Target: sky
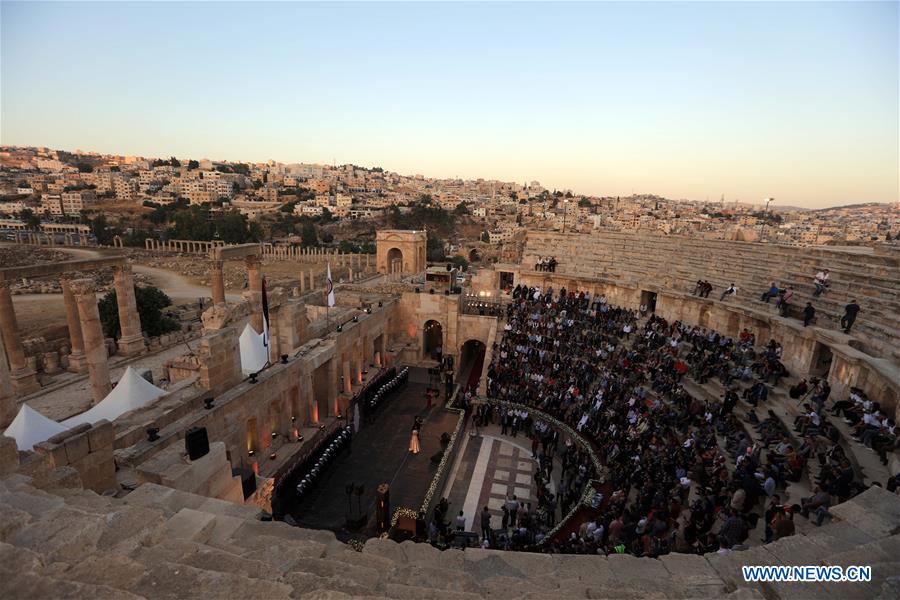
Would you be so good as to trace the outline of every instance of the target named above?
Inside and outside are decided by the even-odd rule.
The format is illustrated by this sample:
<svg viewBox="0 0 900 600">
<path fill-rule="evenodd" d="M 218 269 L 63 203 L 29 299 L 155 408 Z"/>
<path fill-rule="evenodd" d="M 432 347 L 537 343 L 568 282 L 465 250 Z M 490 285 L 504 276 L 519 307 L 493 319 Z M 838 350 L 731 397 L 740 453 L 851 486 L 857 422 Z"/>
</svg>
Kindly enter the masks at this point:
<svg viewBox="0 0 900 600">
<path fill-rule="evenodd" d="M 250 161 L 347 163 L 427 176 L 539 181 L 546 187 L 596 195 L 659 194 L 670 198 L 738 200 L 810 207 L 898 200 L 900 157 L 898 150 L 898 3 L 835 2 L 491 3 L 54 3 L 2 1 L 0 13 L 0 143 L 132 155 Z"/>
</svg>

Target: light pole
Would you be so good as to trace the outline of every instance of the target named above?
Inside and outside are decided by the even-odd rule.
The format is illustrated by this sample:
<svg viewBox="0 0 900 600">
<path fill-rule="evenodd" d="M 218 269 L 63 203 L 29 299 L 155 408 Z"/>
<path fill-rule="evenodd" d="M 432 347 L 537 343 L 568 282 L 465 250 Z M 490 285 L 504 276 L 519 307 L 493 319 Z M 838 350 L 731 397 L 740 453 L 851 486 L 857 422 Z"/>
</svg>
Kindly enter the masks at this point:
<svg viewBox="0 0 900 600">
<path fill-rule="evenodd" d="M 761 240 L 762 242 L 765 238 L 766 229 L 767 225 L 767 216 L 770 203 L 774 201 L 774 198 L 765 198 L 765 207 L 763 220 Z"/>
<path fill-rule="evenodd" d="M 565 233 L 566 229 L 567 211 L 567 205 L 569 201 L 569 199 L 567 198 L 563 200 L 564 205 L 563 210 L 564 208 L 564 219 L 563 228 L 562 232 Z"/>
</svg>

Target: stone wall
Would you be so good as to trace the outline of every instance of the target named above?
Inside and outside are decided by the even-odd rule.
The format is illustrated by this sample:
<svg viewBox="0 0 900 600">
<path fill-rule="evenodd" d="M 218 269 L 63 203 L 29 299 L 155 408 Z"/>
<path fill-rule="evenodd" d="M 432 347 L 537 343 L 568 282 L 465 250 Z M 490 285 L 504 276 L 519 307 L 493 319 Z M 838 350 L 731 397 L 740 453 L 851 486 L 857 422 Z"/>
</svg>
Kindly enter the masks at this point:
<svg viewBox="0 0 900 600">
<path fill-rule="evenodd" d="M 699 278 L 708 279 L 715 288 L 710 297 L 716 297 L 732 282 L 740 288 L 737 297 L 728 300 L 732 303 L 754 303 L 773 280 L 783 287 L 792 285 L 796 293 L 795 305 L 801 306 L 810 299 L 816 307 L 820 325 L 835 328 L 844 306 L 852 299 L 858 300 L 862 308 L 854 330 L 866 339 L 868 354 L 898 360 L 900 354 L 900 256 L 841 251 L 824 247 L 802 247 L 604 231 L 588 235 L 530 231 L 523 254 L 522 271 L 532 270 L 540 256 L 555 256 L 558 261 L 556 274 L 609 281 L 617 286 L 640 290 L 690 292 Z M 812 281 L 816 272 L 826 267 L 831 270 L 831 288 L 822 297 L 812 298 Z"/>
<path fill-rule="evenodd" d="M 109 421 L 101 420 L 93 425 L 82 424 L 36 445 L 35 452 L 49 464 L 50 468 L 71 467 L 77 471 L 85 488 L 100 492 L 117 488 L 115 463 L 113 456 L 114 433 L 113 426 Z"/>
</svg>

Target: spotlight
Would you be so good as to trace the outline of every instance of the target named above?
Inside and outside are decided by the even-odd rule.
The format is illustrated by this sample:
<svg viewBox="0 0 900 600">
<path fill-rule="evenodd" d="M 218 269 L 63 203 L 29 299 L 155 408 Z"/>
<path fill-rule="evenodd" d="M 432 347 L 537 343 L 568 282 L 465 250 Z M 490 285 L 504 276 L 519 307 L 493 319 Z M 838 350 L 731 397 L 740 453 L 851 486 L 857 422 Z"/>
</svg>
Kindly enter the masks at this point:
<svg viewBox="0 0 900 600">
<path fill-rule="evenodd" d="M 299 435 L 297 439 L 298 442 L 302 442 L 304 440 L 304 436 L 303 435 Z"/>
<path fill-rule="evenodd" d="M 419 287 L 416 287 L 415 289 L 415 293 L 420 293 L 420 291 L 421 291 Z"/>
<path fill-rule="evenodd" d="M 205 409 L 208 410 L 212 409 L 214 404 L 214 398 L 210 397 L 209 398 L 205 398 L 204 401 Z"/>
<path fill-rule="evenodd" d="M 292 415 L 291 420 L 292 423 L 296 421 L 296 417 Z"/>
<path fill-rule="evenodd" d="M 280 358 L 283 365 L 288 363 L 288 354 L 282 354 Z"/>
<path fill-rule="evenodd" d="M 359 320 L 358 316 L 354 316 L 352 319 L 353 322 L 356 323 L 359 321 Z"/>
<path fill-rule="evenodd" d="M 251 373 L 249 376 L 249 381 L 252 385 L 257 383 L 257 379 L 258 373 L 254 372 L 256 373 Z"/>
<path fill-rule="evenodd" d="M 274 452 L 269 455 L 269 458 L 273 460 L 277 458 L 277 454 Z"/>
<path fill-rule="evenodd" d="M 278 437 L 278 432 L 274 431 L 272 433 L 271 431 L 271 436 L 273 439 Z"/>
<path fill-rule="evenodd" d="M 159 428 L 157 427 L 146 428 L 146 432 L 148 437 L 148 441 L 153 442 L 159 440 L 159 434 L 158 436 Z"/>
<path fill-rule="evenodd" d="M 342 324 L 339 324 L 336 329 L 337 332 L 342 332 L 343 328 Z"/>
<path fill-rule="evenodd" d="M 378 302 L 378 306 L 379 308 L 383 307 L 383 302 L 379 300 Z"/>
<path fill-rule="evenodd" d="M 339 419 L 343 419 L 343 417 L 342 413 L 339 412 L 337 415 L 338 420 Z"/>
<path fill-rule="evenodd" d="M 325 429 L 325 425 L 324 424 L 320 424 L 319 427 L 320 430 L 324 430 Z"/>
<path fill-rule="evenodd" d="M 366 308 L 366 314 L 372 314 L 372 310 L 371 306 L 370 306 Z"/>
<path fill-rule="evenodd" d="M 254 456 L 255 452 L 253 449 L 249 449 L 251 450 L 248 450 L 248 456 L 250 456 L 250 457 Z"/>
</svg>

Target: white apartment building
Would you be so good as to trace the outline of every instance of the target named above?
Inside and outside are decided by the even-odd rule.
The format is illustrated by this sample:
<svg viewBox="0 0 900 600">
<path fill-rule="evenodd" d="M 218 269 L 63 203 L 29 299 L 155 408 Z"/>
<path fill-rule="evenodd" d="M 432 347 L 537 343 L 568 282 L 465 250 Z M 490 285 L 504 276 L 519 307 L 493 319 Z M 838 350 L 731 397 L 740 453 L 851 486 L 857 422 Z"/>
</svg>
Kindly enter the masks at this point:
<svg viewBox="0 0 900 600">
<path fill-rule="evenodd" d="M 135 197 L 138 190 L 137 182 L 132 179 L 121 177 L 116 177 L 114 183 L 114 191 L 117 198 L 121 200 L 133 200 Z"/>
<path fill-rule="evenodd" d="M 78 191 L 65 192 L 61 194 L 61 201 L 63 214 L 73 216 L 78 216 L 87 206 L 96 201 L 96 193 L 92 190 L 82 190 Z"/>
</svg>

